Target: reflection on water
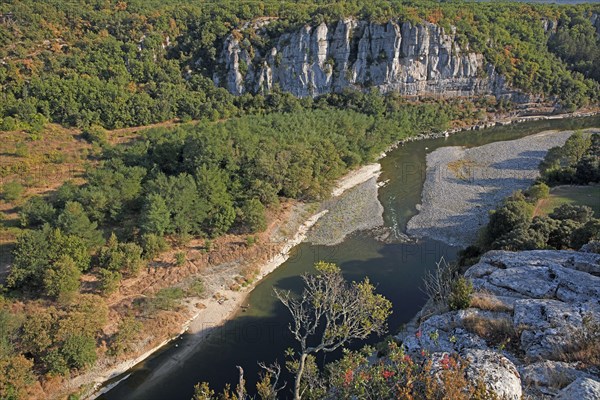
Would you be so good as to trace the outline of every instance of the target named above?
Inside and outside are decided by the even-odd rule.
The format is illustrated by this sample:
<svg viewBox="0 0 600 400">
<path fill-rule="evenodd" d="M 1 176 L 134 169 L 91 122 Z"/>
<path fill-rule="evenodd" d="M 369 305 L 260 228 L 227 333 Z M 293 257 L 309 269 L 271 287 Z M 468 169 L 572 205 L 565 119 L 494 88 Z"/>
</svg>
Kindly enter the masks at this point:
<svg viewBox="0 0 600 400">
<path fill-rule="evenodd" d="M 390 332 L 395 332 L 418 312 L 426 300 L 420 288 L 424 274 L 443 256 L 448 260 L 455 259 L 457 249 L 436 241 L 426 240 L 418 244 L 383 244 L 364 234 L 355 234 L 336 247 L 314 246 L 304 243 L 294 248 L 291 259 L 263 280 L 248 297 L 249 309 L 240 313 L 223 327 L 212 331 L 209 339 L 188 359 L 179 359 L 178 348 L 173 345 L 136 368 L 131 377 L 100 398 L 107 399 L 180 399 L 191 399 L 194 383 L 207 380 L 219 392 L 227 383 L 234 387 L 237 382 L 236 364 L 244 368 L 248 388 L 252 393 L 259 370 L 257 361 L 284 363 L 283 355 L 286 348 L 295 345 L 287 329 L 289 317 L 286 309 L 274 299 L 272 287 L 301 291 L 300 274 L 310 270 L 315 262 L 321 260 L 337 263 L 341 267 L 345 277 L 350 280 L 359 280 L 367 276 L 377 286 L 377 290 L 392 301 L 394 311 L 389 321 Z M 385 209 L 384 219 L 387 226 L 402 230 L 411 216 L 415 215 L 425 175 L 425 154 L 441 146 L 477 146 L 498 141 L 514 139 L 549 129 L 574 129 L 587 126 L 600 126 L 600 117 L 574 120 L 545 121 L 457 134 L 450 137 L 409 143 L 391 152 L 382 162 L 383 171 L 380 180 L 390 182 L 378 192 Z M 187 339 L 185 335 L 179 343 L 184 344 Z M 336 358 L 328 354 L 326 361 Z M 354 343 L 355 347 L 365 344 Z M 377 342 L 376 337 L 369 342 Z M 209 323 L 206 329 L 212 329 Z"/>
</svg>

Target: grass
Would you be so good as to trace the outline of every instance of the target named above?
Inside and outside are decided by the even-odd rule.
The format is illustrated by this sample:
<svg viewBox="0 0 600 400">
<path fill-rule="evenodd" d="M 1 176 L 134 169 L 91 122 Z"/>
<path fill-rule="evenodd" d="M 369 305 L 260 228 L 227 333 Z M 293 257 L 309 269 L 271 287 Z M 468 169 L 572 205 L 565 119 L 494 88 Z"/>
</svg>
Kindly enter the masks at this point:
<svg viewBox="0 0 600 400">
<path fill-rule="evenodd" d="M 549 197 L 539 201 L 536 207 L 535 215 L 546 215 L 552 212 L 554 209 L 563 204 L 585 205 L 591 207 L 596 217 L 600 216 L 600 185 L 589 186 L 558 186 L 551 189 Z"/>
</svg>

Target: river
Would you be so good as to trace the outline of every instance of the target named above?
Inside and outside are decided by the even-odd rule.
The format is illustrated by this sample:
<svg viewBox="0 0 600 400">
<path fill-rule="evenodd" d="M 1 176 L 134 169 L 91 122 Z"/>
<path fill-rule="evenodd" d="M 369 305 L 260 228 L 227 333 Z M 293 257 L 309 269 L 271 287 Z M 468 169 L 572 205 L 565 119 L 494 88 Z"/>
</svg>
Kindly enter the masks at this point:
<svg viewBox="0 0 600 400">
<path fill-rule="evenodd" d="M 417 244 L 381 243 L 365 233 L 355 233 L 337 246 L 313 246 L 305 242 L 295 247 L 289 260 L 268 276 L 248 296 L 249 309 L 241 311 L 221 328 L 215 330 L 193 355 L 181 361 L 178 357 L 179 342 L 187 340 L 186 335 L 131 370 L 128 378 L 99 398 L 109 400 L 163 400 L 188 400 L 192 397 L 194 383 L 206 381 L 219 392 L 227 383 L 235 387 L 237 380 L 237 364 L 244 368 L 248 390 L 253 393 L 259 369 L 257 361 L 270 363 L 276 360 L 283 365 L 285 348 L 296 346 L 286 329 L 290 320 L 286 309 L 273 297 L 273 287 L 300 291 L 302 286 L 300 276 L 303 272 L 310 271 L 314 262 L 321 260 L 338 263 L 348 280 L 359 280 L 367 276 L 377 287 L 377 291 L 392 301 L 394 311 L 389 320 L 389 331 L 394 334 L 421 309 L 427 299 L 421 290 L 423 276 L 442 256 L 449 260 L 454 260 L 459 249 L 433 240 L 424 240 Z M 533 122 L 459 133 L 446 138 L 422 140 L 408 143 L 392 151 L 381 160 L 382 170 L 380 181 L 390 181 L 379 192 L 379 198 L 384 207 L 384 224 L 399 232 L 403 231 L 408 220 L 416 213 L 425 176 L 425 158 L 427 153 L 444 146 L 459 146 L 474 147 L 494 142 L 515 139 L 550 129 L 564 130 L 600 126 L 600 117 Z M 333 354 L 320 362 L 331 360 L 339 355 Z M 375 343 L 382 338 L 373 338 L 368 342 Z M 355 348 L 365 343 L 354 343 Z"/>
</svg>

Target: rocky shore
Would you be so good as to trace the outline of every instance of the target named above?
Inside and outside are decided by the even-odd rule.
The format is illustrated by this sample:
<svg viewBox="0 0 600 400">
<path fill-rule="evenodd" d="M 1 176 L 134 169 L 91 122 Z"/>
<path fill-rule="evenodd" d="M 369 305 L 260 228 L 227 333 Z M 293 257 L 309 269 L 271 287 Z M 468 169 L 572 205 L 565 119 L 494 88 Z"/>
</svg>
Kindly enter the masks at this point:
<svg viewBox="0 0 600 400">
<path fill-rule="evenodd" d="M 464 275 L 473 282 L 475 291 L 470 308 L 454 311 L 434 310 L 431 304 L 396 337 L 410 354 L 419 355 L 423 351 L 431 352 L 433 360 L 449 353 L 457 353 L 470 362 L 468 371 L 474 378 L 481 376 L 487 386 L 503 399 L 562 399 L 595 400 L 600 398 L 600 371 L 598 363 L 600 316 L 600 254 L 566 251 L 537 250 L 520 252 L 494 251 L 486 253 L 478 263 L 470 268 Z"/>
<path fill-rule="evenodd" d="M 476 241 L 480 229 L 487 224 L 489 212 L 493 209 L 506 197 L 518 189 L 526 189 L 539 175 L 538 166 L 549 148 L 562 145 L 573 132 L 569 131 L 560 132 L 548 131 L 515 140 L 491 143 L 483 146 L 467 149 L 459 147 L 446 147 L 440 148 L 427 155 L 427 171 L 419 213 L 408 222 L 407 233 L 417 237 L 429 237 L 454 245 L 466 246 Z"/>
</svg>

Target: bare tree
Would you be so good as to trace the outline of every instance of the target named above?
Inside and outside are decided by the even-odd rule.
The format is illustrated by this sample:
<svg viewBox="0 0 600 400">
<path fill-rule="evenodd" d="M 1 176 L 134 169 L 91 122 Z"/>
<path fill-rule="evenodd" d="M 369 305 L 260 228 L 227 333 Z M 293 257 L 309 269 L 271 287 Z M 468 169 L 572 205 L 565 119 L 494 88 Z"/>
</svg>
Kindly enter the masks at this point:
<svg viewBox="0 0 600 400">
<path fill-rule="evenodd" d="M 447 307 L 449 297 L 452 289 L 452 283 L 455 273 L 455 269 L 453 265 L 447 263 L 443 257 L 436 264 L 436 268 L 434 272 L 428 271 L 424 279 L 424 291 L 436 306 Z"/>
<path fill-rule="evenodd" d="M 375 287 L 366 279 L 361 282 L 348 284 L 344 279 L 339 268 L 334 264 L 320 262 L 315 265 L 318 274 L 304 274 L 302 278 L 305 284 L 305 289 L 300 297 L 293 296 L 289 291 L 281 291 L 275 290 L 275 294 L 291 313 L 293 320 L 289 327 L 294 337 L 300 344 L 299 358 L 297 365 L 294 388 L 294 400 L 300 400 L 302 395 L 301 390 L 302 377 L 308 356 L 320 352 L 332 352 L 353 339 L 365 339 L 372 333 L 383 334 L 387 328 L 386 319 L 391 313 L 391 303 L 384 297 L 375 293 Z"/>
<path fill-rule="evenodd" d="M 281 367 L 277 362 L 267 365 L 261 362 L 259 365 L 264 371 L 260 374 L 260 381 L 256 384 L 258 396 L 263 400 L 277 400 L 278 392 L 284 389 L 286 385 L 286 383 L 279 385 L 279 381 L 281 372 Z"/>
</svg>

